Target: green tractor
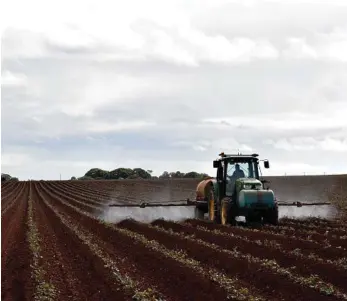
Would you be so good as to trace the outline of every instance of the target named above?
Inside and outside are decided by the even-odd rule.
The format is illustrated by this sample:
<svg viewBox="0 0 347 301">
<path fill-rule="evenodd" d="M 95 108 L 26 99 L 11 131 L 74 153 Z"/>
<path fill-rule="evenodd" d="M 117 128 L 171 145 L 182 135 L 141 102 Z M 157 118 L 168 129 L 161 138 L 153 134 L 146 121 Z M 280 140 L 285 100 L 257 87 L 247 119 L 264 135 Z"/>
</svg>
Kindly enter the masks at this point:
<svg viewBox="0 0 347 301">
<path fill-rule="evenodd" d="M 292 206 L 301 207 L 303 206 L 332 205 L 328 202 L 324 203 L 278 202 L 275 197 L 274 192 L 264 185 L 268 181 L 260 180 L 260 170 L 259 161 L 263 161 L 265 169 L 270 167 L 268 160 L 258 160 L 258 154 L 243 155 L 239 154 L 232 155 L 228 155 L 221 153 L 219 158 L 213 162 L 213 167 L 217 169 L 217 173 L 216 178 L 209 177 L 198 183 L 196 190 L 196 200 L 182 200 L 163 202 L 142 202 L 138 204 L 113 203 L 108 205 L 112 207 L 137 207 L 141 208 L 154 207 L 195 207 L 195 218 L 204 220 L 206 212 L 210 221 L 221 224 L 236 224 L 236 217 L 241 216 L 245 217 L 247 223 L 257 223 L 262 222 L 266 224 L 277 225 L 279 218 L 279 206 Z"/>
<path fill-rule="evenodd" d="M 233 155 L 228 155 L 221 153 L 219 158 L 213 162 L 213 167 L 217 169 L 217 174 L 216 178 L 210 178 L 202 181 L 198 184 L 196 192 L 196 203 L 195 214 L 196 218 L 203 219 L 205 213 L 208 213 L 208 219 L 214 222 L 224 224 L 236 224 L 236 216 L 244 216 L 247 223 L 258 222 L 262 222 L 274 225 L 278 225 L 278 207 L 273 190 L 264 187 L 265 181 L 261 181 L 259 175 L 260 171 L 258 154 L 244 155 L 239 154 Z M 269 168 L 269 162 L 263 159 L 265 168 Z"/>
</svg>

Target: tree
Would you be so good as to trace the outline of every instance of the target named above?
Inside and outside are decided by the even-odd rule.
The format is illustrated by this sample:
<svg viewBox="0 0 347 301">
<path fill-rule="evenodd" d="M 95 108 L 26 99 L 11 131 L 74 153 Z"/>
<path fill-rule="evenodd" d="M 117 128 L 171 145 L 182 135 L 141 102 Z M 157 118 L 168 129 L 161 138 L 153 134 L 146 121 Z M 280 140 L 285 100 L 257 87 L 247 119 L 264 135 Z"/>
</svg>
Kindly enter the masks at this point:
<svg viewBox="0 0 347 301">
<path fill-rule="evenodd" d="M 19 179 L 15 177 L 12 177 L 12 176 L 8 174 L 2 173 L 1 176 L 1 182 L 10 181 L 19 181 Z"/>
<path fill-rule="evenodd" d="M 93 168 L 89 170 L 85 175 L 85 176 L 95 178 L 107 178 L 109 173 L 110 172 L 97 168 Z"/>
<path fill-rule="evenodd" d="M 133 168 L 135 169 L 121 167 L 110 171 L 102 170 L 104 169 L 94 168 L 90 169 L 84 176 L 77 179 L 81 180 L 96 179 L 100 180 L 105 179 L 157 179 L 159 178 L 155 176 L 151 176 L 152 170 L 145 170 L 141 168 Z M 173 172 L 164 171 L 162 175 L 158 177 L 161 178 L 159 179 L 177 178 L 201 178 L 208 177 L 208 175 L 203 173 L 198 173 L 193 171 L 186 174 L 179 171 Z M 71 179 L 72 181 L 76 177 L 72 177 Z"/>
<path fill-rule="evenodd" d="M 146 179 L 150 179 L 151 178 L 151 174 L 144 170 L 140 168 L 136 168 L 134 169 L 133 170 L 133 174 L 137 175 L 140 178 Z"/>
<path fill-rule="evenodd" d="M 184 175 L 184 178 L 196 178 L 200 177 L 200 174 L 196 172 L 192 171 L 193 172 L 189 172 Z"/>
<path fill-rule="evenodd" d="M 189 172 L 184 175 L 184 178 L 202 178 L 209 177 L 209 175 L 204 173 L 199 173 L 192 171 L 193 172 Z"/>
<path fill-rule="evenodd" d="M 162 172 L 164 173 L 158 178 L 170 178 L 170 174 L 166 171 Z"/>
<path fill-rule="evenodd" d="M 184 173 L 179 172 L 181 171 L 177 171 L 175 172 L 171 172 L 170 175 L 171 178 L 182 178 L 184 175 Z"/>
<path fill-rule="evenodd" d="M 132 169 L 128 168 L 120 168 L 113 170 L 109 173 L 110 177 L 110 179 L 117 179 L 122 178 L 126 179 L 131 175 L 134 173 Z"/>
<path fill-rule="evenodd" d="M 72 175 L 71 180 L 76 180 L 76 178 L 77 177 L 73 176 Z"/>
</svg>

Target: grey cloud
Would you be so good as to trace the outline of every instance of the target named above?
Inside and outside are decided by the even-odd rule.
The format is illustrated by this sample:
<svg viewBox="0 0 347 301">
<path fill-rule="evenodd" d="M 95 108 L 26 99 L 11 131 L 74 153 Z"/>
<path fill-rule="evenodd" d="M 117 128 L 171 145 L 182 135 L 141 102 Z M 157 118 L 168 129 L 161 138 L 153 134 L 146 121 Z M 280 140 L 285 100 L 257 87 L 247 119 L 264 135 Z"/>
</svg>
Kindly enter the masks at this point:
<svg viewBox="0 0 347 301">
<path fill-rule="evenodd" d="M 344 121 L 347 95 L 345 90 L 347 66 L 338 62 L 303 57 L 298 59 L 280 57 L 272 60 L 257 60 L 246 63 L 226 63 L 202 60 L 198 67 L 175 63 L 154 53 L 138 60 L 135 50 L 129 50 L 129 58 L 122 60 L 122 56 L 127 54 L 126 47 L 100 41 L 93 45 L 74 46 L 27 31 L 8 31 L 3 41 L 5 55 L 2 62 L 2 70 L 25 75 L 27 84 L 20 86 L 2 86 L 2 148 L 5 159 L 1 165 L 18 176 L 34 174 L 40 178 L 38 166 L 44 169 L 52 164 L 52 172 L 45 170 L 42 176 L 53 177 L 60 170 L 69 175 L 81 175 L 87 168 L 98 167 L 109 169 L 124 162 L 162 171 L 169 168 L 182 169 L 211 167 L 210 161 L 222 150 L 252 149 L 274 162 L 276 172 L 284 172 L 279 165 L 304 164 L 311 166 L 326 166 L 328 171 L 340 171 L 347 168 L 345 153 L 322 148 L 315 142 L 330 139 L 344 139 L 347 135 L 347 125 Z M 202 34 L 225 37 L 231 40 L 236 37 L 261 38 L 272 43 L 276 49 L 284 50 L 288 38 L 298 36 L 305 37 L 308 43 L 314 43 L 318 32 L 330 33 L 335 27 L 343 25 L 342 15 L 346 13 L 346 8 L 323 5 L 312 6 L 307 4 L 282 6 L 266 3 L 256 9 L 231 4 L 210 12 L 209 16 L 197 15 L 192 21 L 193 29 L 202 29 Z M 190 42 L 182 38 L 177 30 L 160 26 L 154 22 L 142 20 L 134 23 L 132 29 L 147 38 L 153 30 L 160 29 L 184 49 L 192 50 Z M 298 150 L 279 149 L 275 147 L 279 140 L 298 144 Z M 303 124 L 302 128 L 276 127 L 281 120 L 286 126 L 306 119 L 312 120 L 312 124 Z M 22 169 L 10 163 L 13 154 L 22 163 Z M 111 128 L 120 123 L 129 123 L 129 127 L 123 130 Z M 104 131 L 92 132 L 93 126 L 100 125 L 108 126 Z M 153 126 L 138 127 L 135 122 L 154 122 Z M 290 119 L 294 112 L 301 112 L 301 117 Z M 152 41 L 147 39 L 147 48 L 151 46 Z M 22 50 L 18 50 L 21 43 L 26 45 Z M 299 149 L 309 145 L 311 150 Z M 110 58 L 106 57 L 113 54 L 121 56 Z"/>
</svg>

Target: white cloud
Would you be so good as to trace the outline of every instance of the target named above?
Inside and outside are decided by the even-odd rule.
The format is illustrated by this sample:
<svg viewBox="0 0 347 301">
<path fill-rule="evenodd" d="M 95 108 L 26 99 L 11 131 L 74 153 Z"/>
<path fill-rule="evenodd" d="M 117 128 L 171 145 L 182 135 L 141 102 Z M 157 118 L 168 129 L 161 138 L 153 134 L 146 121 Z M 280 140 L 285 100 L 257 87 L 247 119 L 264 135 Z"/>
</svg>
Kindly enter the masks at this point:
<svg viewBox="0 0 347 301">
<path fill-rule="evenodd" d="M 263 130 L 279 130 L 288 131 L 293 130 L 324 129 L 340 127 L 347 127 L 346 117 L 347 111 L 347 102 L 344 103 L 333 105 L 318 113 L 300 112 L 294 112 L 275 114 L 245 114 L 241 116 L 212 118 L 210 119 L 205 119 L 205 121 L 210 123 L 210 126 L 213 126 L 217 129 L 229 128 L 230 126 L 249 127 L 257 128 Z"/>
<path fill-rule="evenodd" d="M 320 145 L 323 150 L 331 151 L 335 151 L 340 152 L 347 153 L 347 139 L 345 138 L 344 140 L 340 140 L 329 138 L 322 140 L 321 142 L 320 140 Z"/>
<path fill-rule="evenodd" d="M 284 50 L 283 55 L 288 58 L 297 58 L 299 59 L 304 58 L 308 58 L 317 59 L 318 57 L 317 51 L 311 46 L 307 44 L 306 40 L 303 38 L 298 38 L 292 37 L 294 38 L 288 38 L 287 42 L 288 44 L 288 48 Z"/>
<path fill-rule="evenodd" d="M 270 170 L 266 170 L 266 175 L 321 175 L 327 172 L 329 173 L 329 168 L 326 166 L 318 164 L 313 165 L 304 163 L 293 162 L 275 161 L 276 162 L 271 162 L 271 169 Z"/>
<path fill-rule="evenodd" d="M 1 86 L 12 87 L 22 86 L 26 86 L 27 84 L 27 77 L 23 74 L 18 74 L 5 70 L 5 71 L 1 73 Z"/>
<path fill-rule="evenodd" d="M 105 123 L 99 122 L 94 124 L 90 124 L 86 129 L 88 132 L 93 133 L 101 133 L 114 132 L 130 130 L 143 129 L 148 127 L 152 127 L 156 125 L 157 124 L 153 122 L 139 121 L 134 121 L 132 122 L 123 122 Z"/>
<path fill-rule="evenodd" d="M 347 27 L 335 27 L 331 32 L 327 33 L 315 33 L 310 44 L 305 38 L 299 37 L 292 37 L 287 39 L 288 48 L 283 51 L 283 55 L 288 59 L 295 58 L 302 59 L 304 58 L 329 60 L 341 62 L 347 62 Z"/>
<path fill-rule="evenodd" d="M 12 167 L 18 168 L 29 163 L 31 163 L 30 160 L 31 160 L 29 155 L 22 153 L 11 153 L 9 154 L 2 154 L 1 157 L 1 161 L 2 167 L 9 168 L 7 167 L 14 168 Z"/>
<path fill-rule="evenodd" d="M 3 168 L 16 175 L 53 178 L 60 173 L 78 176 L 93 167 L 112 169 L 122 164 L 134 167 L 142 166 L 160 173 L 164 170 L 204 171 L 215 174 L 211 162 L 219 152 L 256 152 L 273 162 L 268 174 L 290 172 L 339 172 L 346 169 L 347 103 L 346 15 L 347 7 L 344 2 L 294 1 L 195 1 L 129 1 L 125 3 L 107 1 L 61 2 L 57 4 L 36 0 L 29 3 L 17 0 L 7 3 L 2 19 L 8 23 L 2 41 L 2 136 Z M 11 163 L 12 157 L 22 164 Z"/>
<path fill-rule="evenodd" d="M 276 141 L 268 141 L 267 143 L 274 145 L 275 148 L 290 151 L 314 151 L 318 149 L 333 152 L 347 152 L 347 139 L 338 139 L 326 138 L 319 140 L 314 139 L 316 138 L 310 137 L 301 137 L 299 138 L 293 138 L 289 139 L 283 138 Z"/>
</svg>

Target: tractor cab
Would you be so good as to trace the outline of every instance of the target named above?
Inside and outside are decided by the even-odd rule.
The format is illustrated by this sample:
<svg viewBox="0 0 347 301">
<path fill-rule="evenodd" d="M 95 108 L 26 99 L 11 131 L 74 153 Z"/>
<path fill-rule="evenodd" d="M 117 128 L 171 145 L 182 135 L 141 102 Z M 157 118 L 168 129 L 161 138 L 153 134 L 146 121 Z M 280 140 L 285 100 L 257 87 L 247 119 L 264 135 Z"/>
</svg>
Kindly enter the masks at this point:
<svg viewBox="0 0 347 301">
<path fill-rule="evenodd" d="M 264 189 L 263 181 L 260 180 L 260 171 L 258 154 L 251 154 L 247 155 L 237 154 L 227 154 L 221 153 L 219 158 L 213 162 L 213 167 L 217 169 L 217 173 L 216 178 L 207 178 L 199 183 L 196 190 L 196 200 L 195 217 L 202 218 L 206 212 L 210 221 L 225 224 L 235 224 L 235 217 L 244 216 L 247 222 L 258 221 L 262 220 L 267 223 L 276 224 L 278 220 L 278 210 L 277 205 L 273 191 L 268 189 Z M 269 169 L 269 164 L 268 160 L 260 160 L 264 162 L 264 167 Z"/>
<path fill-rule="evenodd" d="M 239 154 L 231 155 L 227 155 L 221 152 L 219 160 L 214 161 L 214 167 L 217 168 L 217 180 L 219 188 L 219 192 L 221 197 L 230 197 L 234 199 L 237 198 L 237 194 L 243 189 L 262 189 L 263 185 L 260 180 L 260 168 L 259 163 L 258 154 L 244 155 Z M 269 164 L 268 160 L 264 160 L 264 167 L 269 169 Z"/>
</svg>

